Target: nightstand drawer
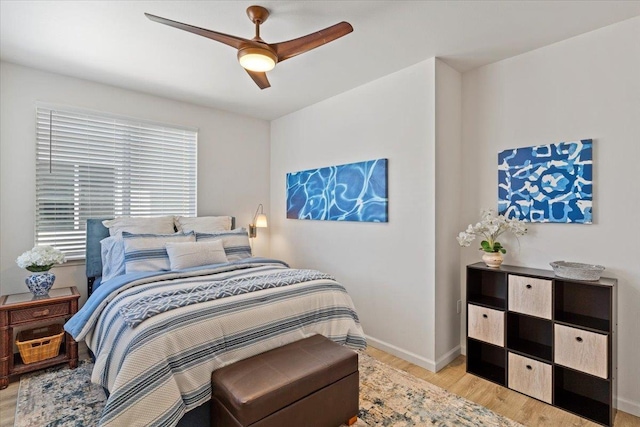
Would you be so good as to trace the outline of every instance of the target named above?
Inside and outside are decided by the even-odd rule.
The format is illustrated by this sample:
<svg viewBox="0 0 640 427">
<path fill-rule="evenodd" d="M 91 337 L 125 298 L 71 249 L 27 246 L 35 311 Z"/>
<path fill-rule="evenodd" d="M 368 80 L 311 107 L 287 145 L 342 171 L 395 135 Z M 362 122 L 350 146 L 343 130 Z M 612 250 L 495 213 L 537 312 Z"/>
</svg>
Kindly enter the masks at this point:
<svg viewBox="0 0 640 427">
<path fill-rule="evenodd" d="M 10 320 L 11 324 L 16 324 L 28 322 L 33 322 L 34 320 L 47 319 L 70 314 L 69 302 L 55 304 L 45 305 L 38 307 L 27 308 L 18 310 L 14 310 L 10 312 L 11 319 Z"/>
<path fill-rule="evenodd" d="M 554 357 L 555 363 L 603 378 L 608 378 L 608 335 L 586 331 L 576 328 L 555 324 Z"/>
<path fill-rule="evenodd" d="M 552 284 L 551 280 L 542 279 L 513 275 L 509 275 L 508 298 L 508 307 L 510 311 L 526 314 L 551 320 L 552 318 Z"/>
<path fill-rule="evenodd" d="M 505 313 L 500 311 L 470 304 L 468 306 L 468 336 L 472 338 L 476 339 L 500 346 L 504 346 L 504 333 Z"/>
<path fill-rule="evenodd" d="M 548 403 L 552 403 L 552 369 L 551 365 L 521 356 L 513 353 L 508 353 L 508 387 L 515 390 Z"/>
</svg>

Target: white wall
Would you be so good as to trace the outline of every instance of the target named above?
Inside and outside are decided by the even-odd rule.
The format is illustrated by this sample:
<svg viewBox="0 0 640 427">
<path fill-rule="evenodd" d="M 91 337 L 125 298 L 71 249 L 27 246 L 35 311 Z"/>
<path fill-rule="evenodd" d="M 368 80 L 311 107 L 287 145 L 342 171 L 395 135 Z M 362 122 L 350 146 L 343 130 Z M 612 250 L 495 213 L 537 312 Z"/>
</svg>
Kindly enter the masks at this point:
<svg viewBox="0 0 640 427">
<path fill-rule="evenodd" d="M 547 269 L 550 261 L 563 260 L 606 265 L 605 275 L 618 278 L 618 408 L 640 416 L 640 285 L 640 229 L 637 225 L 640 209 L 640 188 L 637 177 L 640 152 L 640 17 L 620 23 L 463 74 L 463 160 L 464 173 L 462 220 L 461 226 L 476 221 L 480 207 L 497 207 L 497 153 L 504 149 L 586 138 L 594 138 L 594 224 L 529 224 L 529 235 L 520 238 L 520 248 L 511 240 L 505 263 Z M 478 250 L 464 249 L 463 264 L 479 261 Z"/>
<path fill-rule="evenodd" d="M 457 304 L 461 297 L 460 289 L 457 285 L 460 280 L 460 248 L 454 237 L 457 233 L 460 221 L 462 169 L 460 160 L 461 156 L 462 124 L 462 77 L 458 72 L 440 60 L 436 59 L 435 88 L 435 119 L 436 139 L 434 161 L 430 166 L 435 172 L 435 198 L 433 202 L 435 210 L 435 245 L 433 249 L 435 254 L 435 318 L 436 332 L 435 355 L 437 365 L 436 370 L 443 367 L 460 353 L 460 324 L 461 316 L 457 311 Z"/>
<path fill-rule="evenodd" d="M 198 128 L 198 214 L 228 214 L 236 216 L 237 226 L 248 226 L 259 202 L 265 204 L 265 213 L 269 214 L 269 122 L 235 114 L 162 98 L 2 62 L 0 68 L 0 294 L 27 292 L 24 279 L 29 273 L 17 267 L 15 260 L 20 254 L 34 246 L 35 200 L 35 105 L 37 101 L 89 109 L 166 123 Z M 86 281 L 83 264 L 57 266 L 52 270 L 57 276 L 55 287 L 74 285 L 86 296 Z M 269 256 L 268 229 L 260 229 L 254 247 L 256 254 L 263 256 Z"/>
<path fill-rule="evenodd" d="M 353 299 L 370 343 L 433 370 L 436 366 L 436 335 L 435 204 L 436 174 L 435 87 L 436 59 L 431 59 L 329 99 L 274 121 L 271 126 L 271 203 L 272 209 L 271 250 L 274 257 L 284 259 L 299 267 L 316 268 L 334 275 L 345 285 Z M 388 158 L 389 222 L 384 224 L 286 219 L 285 178 L 287 172 L 368 160 L 376 158 Z M 454 263 L 455 280 L 448 280 L 447 286 L 459 296 L 458 253 L 457 249 Z M 459 345 L 459 323 L 453 329 L 452 348 Z M 443 105 L 442 114 L 450 114 Z M 461 79 L 458 75 L 458 94 Z"/>
</svg>

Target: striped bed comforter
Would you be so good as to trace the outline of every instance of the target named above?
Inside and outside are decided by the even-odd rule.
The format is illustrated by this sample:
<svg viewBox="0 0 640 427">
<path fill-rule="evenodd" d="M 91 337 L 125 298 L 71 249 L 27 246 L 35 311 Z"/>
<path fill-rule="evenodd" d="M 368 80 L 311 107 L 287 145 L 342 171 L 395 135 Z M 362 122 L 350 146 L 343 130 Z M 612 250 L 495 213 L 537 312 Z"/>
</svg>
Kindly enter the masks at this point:
<svg viewBox="0 0 640 427">
<path fill-rule="evenodd" d="M 73 319 L 64 327 L 78 340 L 84 339 L 96 358 L 92 381 L 108 389 L 110 394 L 100 422 L 100 426 L 175 426 L 184 413 L 208 401 L 211 395 L 210 376 L 212 371 L 251 356 L 318 333 L 353 348 L 362 348 L 366 345 L 364 335 L 350 297 L 342 285 L 324 275 L 309 275 L 307 280 L 272 287 L 258 286 L 250 291 L 229 292 L 229 296 L 186 303 L 175 299 L 181 296 L 194 298 L 190 289 L 210 289 L 214 283 L 230 284 L 258 280 L 262 283 L 270 276 L 279 277 L 288 269 L 283 262 L 254 262 L 234 263 L 194 271 L 172 272 L 135 279 L 107 293 L 103 291 L 99 302 L 89 300 L 78 314 L 80 319 Z M 158 294 L 172 296 L 171 303 L 158 309 L 159 305 L 143 308 L 146 318 L 132 327 L 123 314 L 145 301 L 157 301 Z"/>
</svg>

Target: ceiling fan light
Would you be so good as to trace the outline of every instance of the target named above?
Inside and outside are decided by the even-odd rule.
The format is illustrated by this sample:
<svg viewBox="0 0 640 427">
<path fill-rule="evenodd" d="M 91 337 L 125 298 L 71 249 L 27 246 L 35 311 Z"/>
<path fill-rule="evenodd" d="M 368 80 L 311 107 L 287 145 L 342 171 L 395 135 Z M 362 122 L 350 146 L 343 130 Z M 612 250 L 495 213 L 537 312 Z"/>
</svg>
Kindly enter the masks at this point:
<svg viewBox="0 0 640 427">
<path fill-rule="evenodd" d="M 272 70 L 275 67 L 277 58 L 276 55 L 267 49 L 255 48 L 246 48 L 238 51 L 238 59 L 242 67 L 248 70 L 258 72 L 264 72 Z"/>
</svg>

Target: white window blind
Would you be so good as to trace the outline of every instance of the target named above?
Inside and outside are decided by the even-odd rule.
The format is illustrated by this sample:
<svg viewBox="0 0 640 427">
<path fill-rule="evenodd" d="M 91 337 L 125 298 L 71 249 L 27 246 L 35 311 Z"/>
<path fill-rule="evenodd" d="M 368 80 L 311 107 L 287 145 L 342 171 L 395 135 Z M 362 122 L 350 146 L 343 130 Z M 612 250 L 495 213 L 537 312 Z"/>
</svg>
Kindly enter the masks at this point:
<svg viewBox="0 0 640 427">
<path fill-rule="evenodd" d="M 69 111 L 37 106 L 36 180 L 36 245 L 51 245 L 63 251 L 69 259 L 84 258 L 86 218 L 112 218 L 116 216 L 141 216 L 174 215 L 196 216 L 196 169 L 197 131 L 149 123 L 130 118 L 113 117 L 96 113 Z"/>
</svg>

